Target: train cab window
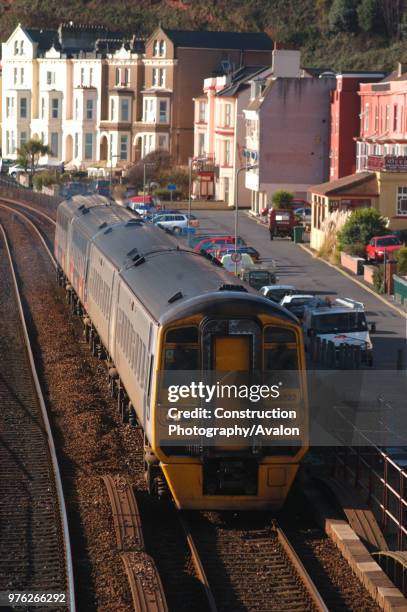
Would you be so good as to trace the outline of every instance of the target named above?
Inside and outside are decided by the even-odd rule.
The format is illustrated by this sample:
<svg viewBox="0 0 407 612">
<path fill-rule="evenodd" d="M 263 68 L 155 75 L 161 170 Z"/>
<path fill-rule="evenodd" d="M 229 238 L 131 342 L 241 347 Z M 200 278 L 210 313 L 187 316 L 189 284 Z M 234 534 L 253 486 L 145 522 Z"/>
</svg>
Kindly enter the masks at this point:
<svg viewBox="0 0 407 612">
<path fill-rule="evenodd" d="M 164 354 L 164 370 L 196 370 L 199 366 L 199 356 L 198 329 L 191 326 L 189 327 L 182 327 L 170 330 L 166 334 Z"/>
<path fill-rule="evenodd" d="M 268 379 L 267 372 L 279 371 L 279 376 L 284 379 L 283 384 L 290 387 L 299 385 L 298 371 L 299 367 L 298 358 L 298 350 L 295 332 L 289 329 L 272 326 L 267 326 L 264 331 L 264 371 Z"/>
</svg>

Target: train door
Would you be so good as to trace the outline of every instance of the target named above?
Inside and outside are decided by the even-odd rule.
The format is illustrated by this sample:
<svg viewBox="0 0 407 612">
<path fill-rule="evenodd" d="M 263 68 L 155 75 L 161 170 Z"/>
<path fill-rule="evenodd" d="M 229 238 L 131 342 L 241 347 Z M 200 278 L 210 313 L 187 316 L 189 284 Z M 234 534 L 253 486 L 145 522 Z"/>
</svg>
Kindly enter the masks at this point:
<svg viewBox="0 0 407 612">
<path fill-rule="evenodd" d="M 227 372 L 249 371 L 251 362 L 251 338 L 249 335 L 239 336 L 215 336 L 213 340 L 213 350 L 214 370 L 219 371 Z"/>
</svg>

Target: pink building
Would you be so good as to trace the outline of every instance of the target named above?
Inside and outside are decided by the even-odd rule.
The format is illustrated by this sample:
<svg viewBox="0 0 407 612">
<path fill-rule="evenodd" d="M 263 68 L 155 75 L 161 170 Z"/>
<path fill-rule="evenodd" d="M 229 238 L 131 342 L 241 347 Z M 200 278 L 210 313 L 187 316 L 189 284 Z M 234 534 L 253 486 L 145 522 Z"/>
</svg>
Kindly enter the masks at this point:
<svg viewBox="0 0 407 612">
<path fill-rule="evenodd" d="M 360 84 L 361 114 L 360 135 L 357 140 L 357 161 L 356 168 L 358 172 L 367 169 L 376 169 L 382 165 L 385 156 L 407 157 L 407 65 L 399 63 L 396 70 L 383 80 L 377 83 L 364 83 Z"/>
</svg>

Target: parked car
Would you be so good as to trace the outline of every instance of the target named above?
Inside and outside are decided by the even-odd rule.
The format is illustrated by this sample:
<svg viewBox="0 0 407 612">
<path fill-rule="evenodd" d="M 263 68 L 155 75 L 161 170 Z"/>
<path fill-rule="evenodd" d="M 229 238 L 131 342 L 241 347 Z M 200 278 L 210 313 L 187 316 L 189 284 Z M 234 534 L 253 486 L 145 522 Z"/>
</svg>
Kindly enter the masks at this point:
<svg viewBox="0 0 407 612">
<path fill-rule="evenodd" d="M 288 237 L 293 239 L 293 229 L 298 224 L 293 209 L 275 209 L 271 208 L 269 212 L 269 225 L 270 241 L 275 237 Z"/>
<path fill-rule="evenodd" d="M 230 235 L 224 235 L 222 236 L 214 236 L 203 240 L 199 242 L 195 245 L 194 250 L 197 252 L 206 251 L 218 247 L 220 248 L 226 245 L 235 245 L 235 237 Z M 246 245 L 245 244 L 244 240 L 239 236 L 237 244 L 240 246 Z"/>
<path fill-rule="evenodd" d="M 197 243 L 199 243 L 205 240 L 208 240 L 224 236 L 224 233 L 219 233 L 217 234 L 197 234 L 191 237 L 190 240 L 190 247 L 193 248 L 199 244 Z"/>
<path fill-rule="evenodd" d="M 270 285 L 276 283 L 277 279 L 274 271 L 255 265 L 248 268 L 243 268 L 240 273 L 241 279 L 249 283 L 250 286 L 257 290 L 259 290 L 266 285 Z"/>
<path fill-rule="evenodd" d="M 300 319 L 302 319 L 304 315 L 305 308 L 310 304 L 315 302 L 315 296 L 308 294 L 294 294 L 290 295 L 285 295 L 280 302 L 280 304 Z"/>
<path fill-rule="evenodd" d="M 388 259 L 403 246 L 403 244 L 398 236 L 394 235 L 388 235 L 386 236 L 378 236 L 372 238 L 366 248 L 366 257 L 368 261 L 376 262 L 380 262 L 384 260 L 384 254 Z"/>
<path fill-rule="evenodd" d="M 0 158 L 0 172 L 3 173 L 8 173 L 9 167 L 15 164 L 15 160 L 13 160 L 5 158 Z"/>
<path fill-rule="evenodd" d="M 29 173 L 31 173 L 31 168 L 28 168 L 27 170 L 18 164 L 14 164 L 8 167 L 8 173 L 10 177 L 15 178 L 19 173 L 23 173 L 27 171 Z M 43 171 L 47 171 L 49 169 L 45 166 L 39 166 L 35 169 L 35 173 Z"/>
<path fill-rule="evenodd" d="M 260 260 L 260 255 L 258 251 L 253 247 L 244 245 L 246 246 L 238 246 L 237 251 L 242 254 L 245 253 L 249 255 L 255 263 Z M 223 255 L 230 254 L 234 252 L 234 245 L 231 247 L 226 247 L 219 249 L 215 248 L 207 251 L 213 255 L 220 260 Z"/>
<path fill-rule="evenodd" d="M 249 254 L 241 254 L 241 258 L 236 263 L 234 260 L 233 253 L 231 254 L 227 254 L 223 256 L 220 260 L 223 267 L 229 272 L 233 274 L 235 273 L 240 274 L 241 270 L 255 264 Z"/>
<path fill-rule="evenodd" d="M 294 295 L 297 291 L 294 286 L 288 285 L 278 285 L 276 284 L 274 285 L 263 286 L 260 290 L 260 293 L 265 297 L 275 302 L 280 303 L 284 296 L 289 295 Z"/>
<path fill-rule="evenodd" d="M 361 347 L 362 358 L 369 366 L 373 365 L 373 348 L 366 319 L 364 304 L 349 298 L 338 298 L 333 302 L 316 300 L 314 305 L 310 304 L 304 311 L 303 325 L 306 345 L 308 347 L 314 338 L 319 337 L 321 341 L 333 342 L 337 351 L 342 344 Z M 371 332 L 375 331 L 374 323 L 371 328 Z"/>
<path fill-rule="evenodd" d="M 169 213 L 171 214 L 165 213 L 167 214 L 158 215 L 153 221 L 153 223 L 164 229 L 168 229 L 176 234 L 181 233 L 182 229 L 188 227 L 188 215 L 180 213 L 175 214 Z M 190 221 L 189 225 L 195 224 L 199 224 L 198 220 Z"/>
</svg>

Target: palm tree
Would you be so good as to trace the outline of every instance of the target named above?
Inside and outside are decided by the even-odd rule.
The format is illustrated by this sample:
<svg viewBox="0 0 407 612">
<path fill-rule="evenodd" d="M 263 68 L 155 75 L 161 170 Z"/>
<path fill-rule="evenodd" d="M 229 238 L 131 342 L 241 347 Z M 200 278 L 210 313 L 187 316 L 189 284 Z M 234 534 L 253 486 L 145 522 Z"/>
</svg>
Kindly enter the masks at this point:
<svg viewBox="0 0 407 612">
<path fill-rule="evenodd" d="M 29 184 L 32 188 L 33 181 L 33 177 L 38 167 L 40 158 L 51 153 L 51 149 L 40 140 L 36 139 L 32 139 L 22 144 L 17 151 L 17 162 L 29 175 Z"/>
</svg>

